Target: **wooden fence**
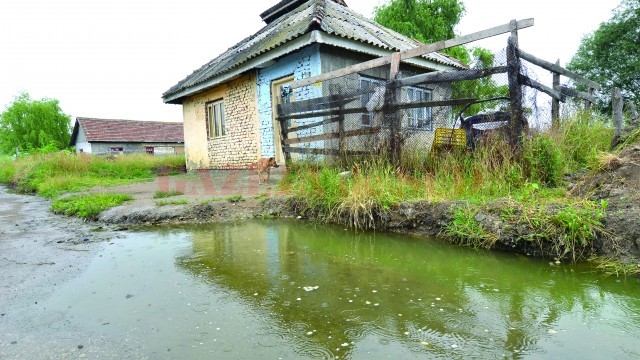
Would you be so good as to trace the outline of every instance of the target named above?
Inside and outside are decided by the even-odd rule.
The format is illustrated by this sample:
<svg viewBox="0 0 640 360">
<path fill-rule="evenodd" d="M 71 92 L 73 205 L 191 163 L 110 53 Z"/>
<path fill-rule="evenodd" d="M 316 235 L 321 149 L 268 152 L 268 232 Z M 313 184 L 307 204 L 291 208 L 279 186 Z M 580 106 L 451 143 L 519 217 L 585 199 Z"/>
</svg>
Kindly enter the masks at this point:
<svg viewBox="0 0 640 360">
<path fill-rule="evenodd" d="M 508 81 L 510 110 L 509 141 L 516 146 L 520 143 L 522 134 L 528 124 L 523 112 L 522 97 L 522 86 L 527 86 L 549 95 L 552 99 L 551 123 L 556 127 L 559 122 L 559 104 L 570 97 L 584 100 L 587 108 L 595 101 L 592 91 L 601 89 L 600 85 L 560 66 L 541 59 L 520 49 L 518 43 L 518 30 L 533 26 L 533 18 L 519 21 L 513 20 L 510 23 L 452 39 L 421 46 L 417 48 L 389 55 L 292 83 L 291 88 L 297 88 L 335 79 L 381 66 L 389 66 L 389 80 L 385 86 L 384 105 L 382 111 L 392 119 L 387 128 L 389 132 L 388 147 L 391 162 L 399 161 L 402 144 L 399 110 L 417 108 L 465 105 L 476 99 L 461 99 L 421 102 L 400 102 L 399 90 L 404 86 L 421 86 L 472 80 L 503 73 L 507 73 Z M 378 126 L 361 128 L 353 130 L 345 130 L 345 115 L 351 114 L 368 113 L 368 109 L 361 107 L 346 106 L 359 99 L 364 90 L 358 92 L 352 89 L 350 95 L 337 94 L 309 100 L 303 100 L 277 106 L 277 120 L 281 123 L 282 148 L 288 160 L 291 153 L 337 155 L 359 155 L 367 152 L 348 150 L 345 145 L 346 138 L 379 133 L 382 129 Z M 473 69 L 457 71 L 437 71 L 398 79 L 400 61 L 475 41 L 507 32 L 511 32 L 507 48 L 507 65 L 481 69 Z M 522 60 L 552 72 L 553 76 L 553 86 L 549 87 L 522 74 Z M 316 135 L 291 138 L 292 133 L 299 131 L 327 125 L 334 123 L 338 123 L 338 131 Z M 292 145 L 338 138 L 338 148 L 321 148 L 297 147 Z M 587 86 L 588 92 L 583 92 L 560 84 L 561 75 Z M 324 118 L 313 123 L 288 128 L 288 121 L 292 119 L 312 119 Z"/>
</svg>

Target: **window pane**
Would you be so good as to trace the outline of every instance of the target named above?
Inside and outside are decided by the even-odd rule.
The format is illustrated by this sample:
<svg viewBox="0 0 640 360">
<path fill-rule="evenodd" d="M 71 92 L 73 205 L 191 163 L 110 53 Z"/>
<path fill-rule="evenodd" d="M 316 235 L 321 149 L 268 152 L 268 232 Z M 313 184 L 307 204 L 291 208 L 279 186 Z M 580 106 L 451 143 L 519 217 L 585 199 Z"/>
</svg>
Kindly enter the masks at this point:
<svg viewBox="0 0 640 360">
<path fill-rule="evenodd" d="M 213 111 L 214 119 L 213 123 L 214 129 L 214 136 L 216 137 L 220 136 L 219 121 L 219 106 L 218 104 L 214 104 L 213 107 L 214 108 Z"/>
<path fill-rule="evenodd" d="M 220 108 L 221 130 L 221 134 L 222 136 L 226 135 L 225 117 L 224 110 L 224 104 L 222 101 L 220 104 Z"/>
<path fill-rule="evenodd" d="M 213 108 L 211 105 L 208 105 L 207 108 L 207 118 L 208 136 L 209 138 L 213 137 L 213 125 L 214 121 Z"/>
</svg>

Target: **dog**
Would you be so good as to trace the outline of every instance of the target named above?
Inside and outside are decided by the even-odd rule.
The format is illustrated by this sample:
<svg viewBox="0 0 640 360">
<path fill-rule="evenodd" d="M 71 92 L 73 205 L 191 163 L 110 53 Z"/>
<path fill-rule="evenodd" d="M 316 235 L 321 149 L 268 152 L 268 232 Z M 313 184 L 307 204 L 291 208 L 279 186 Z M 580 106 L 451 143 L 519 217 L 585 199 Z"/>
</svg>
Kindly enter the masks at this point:
<svg viewBox="0 0 640 360">
<path fill-rule="evenodd" d="M 269 158 L 260 158 L 257 163 L 257 170 L 259 178 L 259 185 L 264 184 L 266 185 L 269 179 L 270 175 L 270 168 L 277 168 L 280 166 L 276 162 L 274 156 Z M 266 172 L 266 180 L 263 180 L 263 172 Z"/>
</svg>

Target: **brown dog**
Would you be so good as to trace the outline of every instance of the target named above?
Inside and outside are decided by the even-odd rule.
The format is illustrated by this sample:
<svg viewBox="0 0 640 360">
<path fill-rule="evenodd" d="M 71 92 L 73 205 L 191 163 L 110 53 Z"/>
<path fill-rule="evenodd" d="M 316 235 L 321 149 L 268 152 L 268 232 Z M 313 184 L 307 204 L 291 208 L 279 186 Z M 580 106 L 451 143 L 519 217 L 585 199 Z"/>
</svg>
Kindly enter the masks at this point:
<svg viewBox="0 0 640 360">
<path fill-rule="evenodd" d="M 269 158 L 260 158 L 257 163 L 257 168 L 259 179 L 259 185 L 267 183 L 269 179 L 270 175 L 270 167 L 278 168 L 280 166 L 276 162 L 274 157 Z M 266 172 L 266 180 L 263 180 L 263 172 Z"/>
</svg>

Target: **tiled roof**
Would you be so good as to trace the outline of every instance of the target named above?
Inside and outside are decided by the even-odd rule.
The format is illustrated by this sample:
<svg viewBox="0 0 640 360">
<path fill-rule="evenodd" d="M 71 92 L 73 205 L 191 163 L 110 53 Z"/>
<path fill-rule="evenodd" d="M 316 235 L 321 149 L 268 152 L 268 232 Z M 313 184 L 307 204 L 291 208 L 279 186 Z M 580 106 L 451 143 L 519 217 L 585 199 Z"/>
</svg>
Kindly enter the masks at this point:
<svg viewBox="0 0 640 360">
<path fill-rule="evenodd" d="M 401 51 L 417 47 L 421 44 L 394 31 L 386 28 L 340 4 L 330 0 L 309 0 L 294 10 L 270 23 L 257 33 L 243 40 L 219 56 L 195 71 L 163 94 L 164 99 L 181 91 L 200 84 L 233 69 L 246 62 L 313 30 L 318 30 L 344 38 L 372 45 L 386 50 Z M 433 53 L 423 56 L 429 60 L 453 67 L 466 68 L 459 61 L 440 53 Z"/>
<path fill-rule="evenodd" d="M 81 127 L 86 137 L 88 142 L 148 142 L 171 143 L 184 143 L 184 138 L 183 123 L 150 121 L 102 119 L 77 117 L 72 136 L 71 144 L 75 146 L 75 142 L 78 132 L 78 128 Z"/>
</svg>

